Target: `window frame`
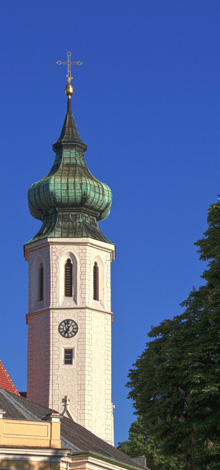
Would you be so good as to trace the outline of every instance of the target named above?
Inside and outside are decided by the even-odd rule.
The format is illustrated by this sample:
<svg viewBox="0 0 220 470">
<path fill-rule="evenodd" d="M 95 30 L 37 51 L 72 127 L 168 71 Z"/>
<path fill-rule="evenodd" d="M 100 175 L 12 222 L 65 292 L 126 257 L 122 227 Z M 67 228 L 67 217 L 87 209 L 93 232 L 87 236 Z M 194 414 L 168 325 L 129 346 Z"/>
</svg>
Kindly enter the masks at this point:
<svg viewBox="0 0 220 470">
<path fill-rule="evenodd" d="M 74 348 L 64 348 L 63 353 L 63 364 L 66 365 L 73 365 L 74 355 Z M 70 354 L 71 352 L 71 357 L 70 359 L 66 358 L 66 354 Z M 65 362 L 69 360 L 70 360 L 72 361 L 70 362 Z"/>
<path fill-rule="evenodd" d="M 95 261 L 93 267 L 93 300 L 98 301 L 99 301 L 100 296 L 99 293 L 99 278 L 100 274 L 99 273 L 99 265 L 97 261 Z"/>
<path fill-rule="evenodd" d="M 67 297 L 72 298 L 73 296 L 73 263 L 70 257 L 68 257 L 64 265 L 64 297 L 67 298 Z M 72 269 L 69 269 L 70 268 Z"/>
<path fill-rule="evenodd" d="M 44 299 L 44 269 L 43 264 L 41 261 L 38 266 L 38 298 L 38 302 L 42 302 Z"/>
</svg>

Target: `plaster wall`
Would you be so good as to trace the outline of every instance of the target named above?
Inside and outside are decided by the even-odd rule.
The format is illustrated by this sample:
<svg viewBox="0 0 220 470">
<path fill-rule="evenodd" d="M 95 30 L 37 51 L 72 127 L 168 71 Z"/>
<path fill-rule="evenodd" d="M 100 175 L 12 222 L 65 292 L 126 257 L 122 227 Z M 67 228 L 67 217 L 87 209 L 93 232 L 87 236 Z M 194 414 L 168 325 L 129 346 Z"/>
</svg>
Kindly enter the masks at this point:
<svg viewBox="0 0 220 470">
<path fill-rule="evenodd" d="M 60 433 L 60 420 L 61 419 L 57 418 L 57 422 L 52 421 L 48 422 L 44 421 L 32 421 L 24 420 L 4 419 L 0 419 L 0 446 L 19 446 L 17 447 L 25 446 L 59 448 L 61 448 Z"/>
<path fill-rule="evenodd" d="M 28 398 L 61 412 L 64 410 L 62 400 L 66 394 L 70 402 L 70 411 L 77 422 L 109 442 L 113 443 L 113 430 L 111 392 L 111 325 L 112 321 L 111 302 L 110 264 L 114 257 L 114 246 L 88 239 L 54 239 L 40 242 L 26 248 L 26 258 L 29 262 L 29 304 L 28 325 Z M 44 290 L 45 294 L 43 302 L 39 305 L 34 298 L 36 278 L 35 269 L 40 259 L 43 264 L 45 273 L 44 280 Z M 73 264 L 73 298 L 64 296 L 64 269 L 65 261 L 70 257 Z M 59 334 L 58 329 L 60 322 L 66 319 L 72 319 L 78 323 L 78 333 L 72 338 L 64 338 Z M 99 266 L 100 292 L 99 301 L 93 300 L 93 265 L 96 260 Z M 73 349 L 73 364 L 64 364 L 64 349 Z"/>
<path fill-rule="evenodd" d="M 27 378 L 27 397 L 33 401 L 42 405 L 48 407 L 49 403 L 48 398 L 49 393 L 50 375 L 51 371 L 50 366 L 50 319 L 51 315 L 49 310 L 30 316 L 28 319 L 28 355 Z"/>
<path fill-rule="evenodd" d="M 51 283 L 50 274 L 50 249 L 49 245 L 39 245 L 38 249 L 30 252 L 26 250 L 26 256 L 28 256 L 28 275 L 29 279 L 28 294 L 28 311 L 33 312 L 38 311 L 50 306 L 50 293 L 51 295 L 50 287 Z M 44 270 L 44 280 L 43 285 L 44 297 L 43 301 L 38 301 L 38 269 L 41 262 Z"/>
<path fill-rule="evenodd" d="M 111 314 L 100 312 L 87 309 L 77 309 L 73 310 L 51 310 L 51 363 L 49 407 L 62 413 L 63 409 L 62 400 L 66 394 L 70 401 L 69 408 L 74 418 L 77 422 L 109 442 L 112 442 L 112 416 L 111 393 Z M 64 338 L 59 334 L 58 330 L 59 322 L 67 318 L 70 318 L 76 321 L 79 327 L 77 335 L 70 339 Z M 74 351 L 73 365 L 68 365 L 64 364 L 64 348 L 72 348 Z"/>
<path fill-rule="evenodd" d="M 65 468 L 66 470 L 66 465 L 64 468 L 63 464 L 58 462 L 58 457 L 55 462 L 52 452 L 50 457 L 40 458 L 34 454 L 37 454 L 33 448 L 33 456 L 28 456 L 28 459 L 25 455 L 25 450 L 22 456 L 12 449 L 10 458 L 8 455 L 2 457 L 2 451 L 0 451 L 0 466 L 1 470 L 45 470 L 46 468 L 50 468 L 50 470 L 59 470 Z M 60 457 L 59 461 L 61 461 Z"/>
</svg>

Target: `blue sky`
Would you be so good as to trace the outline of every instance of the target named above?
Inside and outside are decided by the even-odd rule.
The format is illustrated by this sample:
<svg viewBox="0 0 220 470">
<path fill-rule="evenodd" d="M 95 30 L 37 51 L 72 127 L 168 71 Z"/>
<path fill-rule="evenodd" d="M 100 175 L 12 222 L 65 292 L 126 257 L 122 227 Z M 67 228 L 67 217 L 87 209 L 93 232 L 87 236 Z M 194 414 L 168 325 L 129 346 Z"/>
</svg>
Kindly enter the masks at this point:
<svg viewBox="0 0 220 470">
<path fill-rule="evenodd" d="M 127 439 L 129 426 L 133 419 L 131 402 L 127 398 L 126 382 L 128 370 L 144 349 L 150 327 L 181 312 L 179 303 L 186 298 L 193 285 L 199 287 L 204 266 L 199 260 L 193 243 L 200 237 L 206 228 L 207 209 L 220 192 L 220 0 L 121 0 L 41 1 L 12 0 L 1 4 L 0 55 L 1 77 L 0 98 L 1 160 L 1 175 L 0 194 L 2 211 L 1 220 L 1 328 L 0 357 L 19 390 L 26 390 L 27 327 L 24 320 L 27 309 L 27 266 L 23 257 L 23 244 L 37 232 L 40 224 L 29 215 L 27 200 L 27 188 L 50 170 L 54 157 L 52 145 L 59 137 L 66 110 L 65 88 L 65 68 L 56 66 L 57 59 L 65 60 L 67 50 L 72 50 L 72 59 L 82 61 L 83 65 L 72 69 L 74 80 L 73 112 L 81 138 L 87 143 L 86 161 L 89 168 L 95 176 L 110 186 L 113 192 L 112 214 L 101 225 L 104 234 L 117 245 L 117 256 L 112 268 L 112 309 L 114 313 L 113 338 L 113 399 L 115 406 L 115 442 Z"/>
</svg>

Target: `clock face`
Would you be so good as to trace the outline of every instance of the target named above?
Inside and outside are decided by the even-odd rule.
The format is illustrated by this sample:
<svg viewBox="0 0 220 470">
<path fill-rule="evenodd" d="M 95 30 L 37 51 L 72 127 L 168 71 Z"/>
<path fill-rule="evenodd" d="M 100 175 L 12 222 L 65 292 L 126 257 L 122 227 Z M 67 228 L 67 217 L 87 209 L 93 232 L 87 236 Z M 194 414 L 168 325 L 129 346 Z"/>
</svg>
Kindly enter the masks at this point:
<svg viewBox="0 0 220 470">
<path fill-rule="evenodd" d="M 77 323 L 74 320 L 68 319 L 64 320 L 59 324 L 58 330 L 61 336 L 62 336 L 66 338 L 70 338 L 76 335 L 78 331 L 78 327 Z"/>
</svg>

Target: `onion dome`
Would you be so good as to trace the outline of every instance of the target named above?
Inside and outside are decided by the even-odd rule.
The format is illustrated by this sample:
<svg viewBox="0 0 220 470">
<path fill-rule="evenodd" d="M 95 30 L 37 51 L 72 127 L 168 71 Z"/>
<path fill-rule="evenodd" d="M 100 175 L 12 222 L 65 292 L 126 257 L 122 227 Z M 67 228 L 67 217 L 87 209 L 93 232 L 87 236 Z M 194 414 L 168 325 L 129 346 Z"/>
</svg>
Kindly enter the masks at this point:
<svg viewBox="0 0 220 470">
<path fill-rule="evenodd" d="M 109 215 L 112 201 L 112 194 L 110 188 L 105 184 L 96 179 L 91 173 L 87 167 L 84 156 L 87 146 L 81 139 L 78 132 L 71 109 L 71 96 L 73 92 L 72 84 L 68 84 L 65 90 L 68 98 L 67 111 L 60 137 L 52 147 L 56 154 L 55 160 L 53 166 L 47 176 L 35 183 L 29 188 L 28 195 L 29 208 L 33 217 L 42 221 L 42 226 L 38 233 L 30 242 L 49 237 L 74 238 L 88 237 L 110 243 L 102 233 L 97 222 L 104 219 Z"/>
</svg>

